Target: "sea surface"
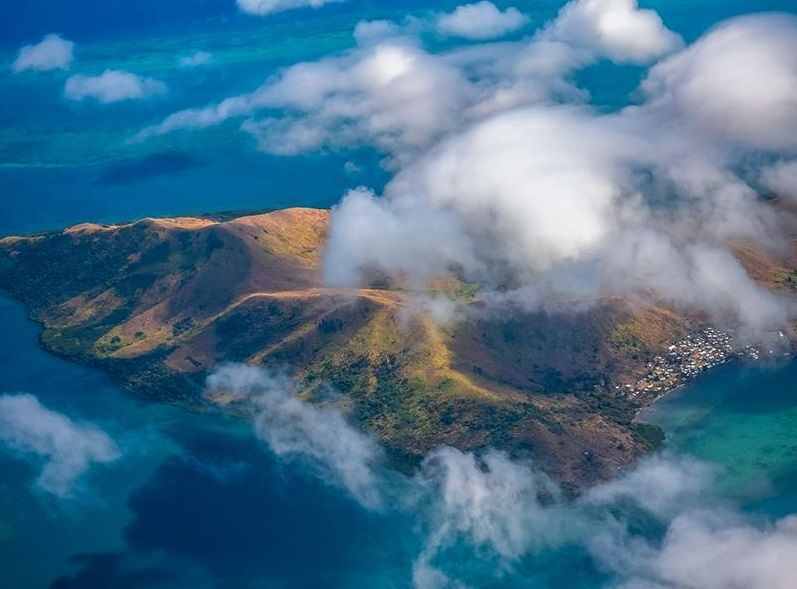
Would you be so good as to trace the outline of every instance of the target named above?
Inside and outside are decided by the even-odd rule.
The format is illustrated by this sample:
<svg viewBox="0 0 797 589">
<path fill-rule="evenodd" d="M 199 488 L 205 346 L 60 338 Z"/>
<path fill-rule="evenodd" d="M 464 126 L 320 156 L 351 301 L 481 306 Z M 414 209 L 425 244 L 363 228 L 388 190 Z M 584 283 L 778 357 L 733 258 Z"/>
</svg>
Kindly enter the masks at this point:
<svg viewBox="0 0 797 589">
<path fill-rule="evenodd" d="M 369 511 L 300 461 L 279 461 L 255 438 L 247 422 L 134 400 L 96 370 L 71 364 L 43 352 L 38 344 L 39 329 L 17 303 L 0 297 L 0 394 L 33 393 L 44 406 L 104 429 L 122 449 L 120 460 L 91 468 L 70 500 L 58 501 L 35 487 L 40 463 L 0 447 L 0 587 L 12 589 L 265 588 L 409 588 L 413 564 L 423 543 L 423 526 L 404 510 Z M 242 17 L 227 0 L 139 0 L 131 3 L 102 0 L 25 0 L 0 7 L 0 64 L 11 63 L 18 47 L 56 30 L 77 42 L 80 71 L 99 72 L 107 68 L 126 69 L 166 81 L 171 90 L 165 97 L 143 104 L 111 106 L 103 110 L 62 100 L 63 75 L 0 75 L 0 234 L 36 232 L 89 220 L 105 222 L 148 216 L 334 204 L 348 188 L 363 184 L 379 188 L 389 177 L 380 166 L 381 154 L 365 151 L 282 158 L 262 154 L 233 126 L 132 145 L 128 140 L 140 129 L 173 111 L 252 90 L 281 67 L 352 47 L 351 29 L 361 19 L 394 18 L 454 7 L 458 2 L 352 0 L 319 10 L 283 14 L 264 20 Z M 797 361 L 772 366 L 725 365 L 662 401 L 645 416 L 666 429 L 668 449 L 718 465 L 722 493 L 749 512 L 776 518 L 797 510 Z M 578 551 L 558 550 L 524 561 L 498 579 L 466 547 L 446 557 L 460 560 L 460 577 L 477 587 L 598 589 L 608 578 Z M 640 3 L 658 10 L 668 25 L 690 41 L 727 16 L 762 10 L 796 10 L 793 0 L 652 0 Z M 594 67 L 581 75 L 599 107 L 611 110 L 626 104 L 642 74 L 640 69 Z M 512 1 L 540 23 L 554 15 L 563 2 L 551 0 Z M 174 67 L 177 56 L 207 50 L 215 56 L 209 67 L 189 72 Z M 346 171 L 349 160 L 362 169 L 354 178 Z"/>
</svg>

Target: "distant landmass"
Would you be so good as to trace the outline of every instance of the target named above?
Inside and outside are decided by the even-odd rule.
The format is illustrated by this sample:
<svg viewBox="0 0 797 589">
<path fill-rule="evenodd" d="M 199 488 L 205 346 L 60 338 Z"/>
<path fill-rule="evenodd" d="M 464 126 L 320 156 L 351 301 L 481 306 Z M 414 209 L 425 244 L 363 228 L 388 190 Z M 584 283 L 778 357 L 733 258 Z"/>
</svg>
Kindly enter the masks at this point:
<svg viewBox="0 0 797 589">
<path fill-rule="evenodd" d="M 80 224 L 60 232 L 0 239 L 0 288 L 28 306 L 33 318 L 43 325 L 42 344 L 49 350 L 68 359 L 99 366 L 136 394 L 159 401 L 245 413 L 248 408 L 219 396 L 209 400 L 203 395 L 205 378 L 219 363 L 242 362 L 288 371 L 298 380 L 303 398 L 320 403 L 336 402 L 352 421 L 381 441 L 397 468 L 411 469 L 431 450 L 444 444 L 469 452 L 492 446 L 531 459 L 571 491 L 607 479 L 662 443 L 662 431 L 635 420 L 640 409 L 707 368 L 740 355 L 759 357 L 768 352 L 736 342 L 732 334 L 712 327 L 705 316 L 642 300 L 608 299 L 599 304 L 558 311 L 531 311 L 515 307 L 511 313 L 492 313 L 479 296 L 479 286 L 464 282 L 453 272 L 420 293 L 376 276 L 370 289 L 326 289 L 320 272 L 330 213 L 322 209 L 289 209 L 262 214 L 150 219 L 119 225 Z M 736 254 L 757 282 L 785 292 L 797 288 L 796 265 L 790 256 L 778 256 L 735 243 Z M 430 307 L 418 302 L 430 296 L 447 298 L 459 308 L 454 320 L 440 321 Z M 778 333 L 788 350 L 793 333 Z"/>
</svg>

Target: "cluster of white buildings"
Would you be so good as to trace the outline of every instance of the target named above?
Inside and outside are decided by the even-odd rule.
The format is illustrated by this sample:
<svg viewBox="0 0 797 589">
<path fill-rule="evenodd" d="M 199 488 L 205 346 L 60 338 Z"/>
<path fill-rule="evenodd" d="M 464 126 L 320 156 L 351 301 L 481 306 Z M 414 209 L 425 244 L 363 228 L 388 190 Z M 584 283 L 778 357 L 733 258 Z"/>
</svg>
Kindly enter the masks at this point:
<svg viewBox="0 0 797 589">
<path fill-rule="evenodd" d="M 724 331 L 709 327 L 700 332 L 689 335 L 670 346 L 665 354 L 656 356 L 647 366 L 648 370 L 647 374 L 635 384 L 626 384 L 624 393 L 634 400 L 643 397 L 658 397 L 683 384 L 698 375 L 735 357 L 748 357 L 754 360 L 760 359 L 762 352 L 754 346 L 749 346 L 742 349 L 737 348 L 731 335 Z"/>
</svg>

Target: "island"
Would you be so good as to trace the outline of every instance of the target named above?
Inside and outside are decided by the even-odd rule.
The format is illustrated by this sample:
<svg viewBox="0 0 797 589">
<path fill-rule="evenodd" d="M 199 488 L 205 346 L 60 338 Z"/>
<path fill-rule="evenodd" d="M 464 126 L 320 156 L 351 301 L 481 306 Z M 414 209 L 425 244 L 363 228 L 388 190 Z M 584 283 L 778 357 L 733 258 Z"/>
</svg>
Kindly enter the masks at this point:
<svg viewBox="0 0 797 589">
<path fill-rule="evenodd" d="M 114 225 L 82 224 L 61 231 L 0 239 L 0 289 L 28 307 L 32 318 L 43 326 L 41 341 L 46 349 L 69 360 L 98 366 L 136 396 L 195 408 L 245 414 L 248 408 L 204 395 L 206 377 L 222 363 L 239 362 L 288 372 L 297 382 L 303 400 L 336 404 L 356 425 L 376 437 L 397 469 L 411 470 L 432 450 L 445 444 L 469 452 L 493 447 L 530 460 L 573 492 L 613 476 L 662 444 L 663 432 L 636 419 L 641 409 L 701 372 L 733 358 L 767 353 L 739 342 L 700 313 L 644 300 L 609 298 L 597 304 L 554 311 L 530 311 L 519 307 L 508 313 L 490 313 L 478 289 L 452 273 L 419 292 L 377 276 L 367 288 L 327 288 L 323 282 L 322 265 L 330 211 L 297 208 L 257 214 L 148 219 Z M 790 255 L 778 256 L 741 243 L 734 246 L 740 260 L 759 283 L 788 294 L 797 288 L 797 267 Z M 418 300 L 443 297 L 461 309 L 453 320 L 442 321 Z M 786 343 L 795 339 L 791 331 L 778 334 Z"/>
</svg>

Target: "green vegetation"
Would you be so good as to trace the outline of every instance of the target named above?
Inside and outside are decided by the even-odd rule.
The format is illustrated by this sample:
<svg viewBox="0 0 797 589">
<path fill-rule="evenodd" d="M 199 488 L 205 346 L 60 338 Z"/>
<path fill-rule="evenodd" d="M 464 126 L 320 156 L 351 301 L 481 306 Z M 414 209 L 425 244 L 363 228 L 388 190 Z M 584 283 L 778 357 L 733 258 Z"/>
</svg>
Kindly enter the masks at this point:
<svg viewBox="0 0 797 589">
<path fill-rule="evenodd" d="M 681 332 L 688 320 L 669 309 L 633 307 L 621 301 L 607 301 L 588 309 L 569 312 L 529 312 L 518 309 L 500 315 L 479 313 L 479 287 L 448 276 L 429 288 L 474 311 L 458 322 L 444 327 L 422 312 L 410 313 L 414 293 L 391 287 L 385 276 L 383 289 L 341 291 L 323 288 L 319 268 L 328 215 L 325 211 L 298 209 L 243 219 L 218 215 L 213 221 L 193 219 L 152 220 L 116 227 L 84 226 L 62 233 L 0 241 L 0 287 L 28 305 L 34 317 L 45 325 L 42 344 L 59 355 L 100 366 L 124 386 L 145 397 L 192 407 L 204 407 L 201 391 L 208 371 L 220 362 L 235 361 L 290 370 L 300 382 L 303 399 L 328 402 L 330 387 L 339 394 L 338 403 L 359 425 L 380 440 L 398 468 L 411 469 L 432 449 L 445 444 L 472 452 L 494 447 L 531 458 L 571 489 L 614 475 L 616 468 L 661 445 L 663 438 L 659 428 L 633 422 L 638 405 L 615 393 L 612 383 L 644 367 L 645 358 Z M 797 272 L 783 279 L 797 286 Z"/>
</svg>

